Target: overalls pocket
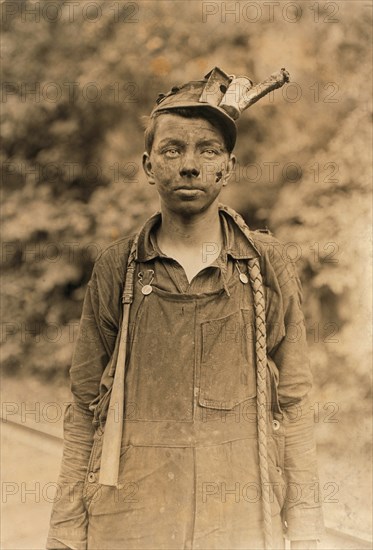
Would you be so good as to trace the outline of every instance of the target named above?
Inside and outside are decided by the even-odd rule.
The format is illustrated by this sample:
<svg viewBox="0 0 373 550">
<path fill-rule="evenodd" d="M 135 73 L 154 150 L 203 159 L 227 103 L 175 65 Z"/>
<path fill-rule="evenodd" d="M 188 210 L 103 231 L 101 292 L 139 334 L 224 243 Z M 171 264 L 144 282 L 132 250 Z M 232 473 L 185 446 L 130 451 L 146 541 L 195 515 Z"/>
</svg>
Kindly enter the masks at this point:
<svg viewBox="0 0 373 550">
<path fill-rule="evenodd" d="M 255 354 L 255 336 L 254 315 L 252 309 L 241 309 L 233 313 L 221 318 L 206 321 L 202 323 L 202 349 L 200 383 L 199 404 L 204 407 L 225 410 L 229 410 L 245 400 L 255 397 L 256 393 Z"/>
<path fill-rule="evenodd" d="M 103 430 L 99 427 L 96 432 L 87 469 L 87 472 L 84 486 L 83 497 L 87 511 L 91 514 L 97 515 L 97 509 L 101 507 L 103 511 L 107 507 L 110 497 L 113 492 L 118 491 L 118 487 L 102 485 L 99 482 L 100 469 L 103 443 Z M 120 455 L 120 469 L 119 482 L 124 475 L 124 463 L 128 452 L 132 445 L 125 445 L 122 443 Z M 94 507 L 95 502 L 99 504 L 99 506 Z"/>
</svg>

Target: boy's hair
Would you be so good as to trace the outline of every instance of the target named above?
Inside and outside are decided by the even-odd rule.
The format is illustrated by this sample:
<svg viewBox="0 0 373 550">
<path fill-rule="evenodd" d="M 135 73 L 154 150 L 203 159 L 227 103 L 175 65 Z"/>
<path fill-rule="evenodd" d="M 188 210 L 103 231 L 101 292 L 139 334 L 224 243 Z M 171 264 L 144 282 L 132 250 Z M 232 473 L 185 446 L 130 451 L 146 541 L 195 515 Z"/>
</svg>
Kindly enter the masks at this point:
<svg viewBox="0 0 373 550">
<path fill-rule="evenodd" d="M 230 143 L 224 123 L 210 111 L 203 107 L 199 108 L 193 107 L 194 108 L 183 107 L 178 108 L 166 109 L 157 112 L 151 117 L 144 117 L 144 121 L 145 131 L 144 130 L 145 148 L 146 152 L 150 154 L 153 145 L 157 118 L 164 114 L 172 114 L 191 119 L 196 118 L 204 118 L 219 130 L 224 139 L 225 146 L 229 154 L 232 152 L 233 148 Z"/>
</svg>

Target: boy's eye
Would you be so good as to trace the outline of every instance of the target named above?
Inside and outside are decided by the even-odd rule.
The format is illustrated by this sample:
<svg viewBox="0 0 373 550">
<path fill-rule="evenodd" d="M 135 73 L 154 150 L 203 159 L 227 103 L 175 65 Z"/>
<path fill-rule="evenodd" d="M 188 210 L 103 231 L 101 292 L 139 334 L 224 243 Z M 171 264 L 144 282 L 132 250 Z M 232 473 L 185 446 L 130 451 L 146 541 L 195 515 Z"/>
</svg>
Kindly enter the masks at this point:
<svg viewBox="0 0 373 550">
<path fill-rule="evenodd" d="M 219 153 L 215 150 L 211 149 L 206 149 L 203 151 L 202 152 L 204 155 L 205 156 L 210 158 L 218 154 Z"/>
<path fill-rule="evenodd" d="M 165 150 L 164 149 L 163 154 L 169 158 L 176 158 L 180 153 L 180 151 L 176 148 L 169 148 Z"/>
</svg>

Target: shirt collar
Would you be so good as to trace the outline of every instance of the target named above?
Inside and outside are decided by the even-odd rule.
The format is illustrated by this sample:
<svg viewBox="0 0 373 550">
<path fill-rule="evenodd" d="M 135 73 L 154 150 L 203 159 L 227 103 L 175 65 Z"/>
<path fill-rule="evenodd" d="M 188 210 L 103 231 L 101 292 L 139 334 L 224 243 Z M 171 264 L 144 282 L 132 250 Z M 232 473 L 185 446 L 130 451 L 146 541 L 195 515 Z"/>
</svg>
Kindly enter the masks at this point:
<svg viewBox="0 0 373 550">
<path fill-rule="evenodd" d="M 248 259 L 260 256 L 260 254 L 251 238 L 249 230 L 241 216 L 236 212 L 228 207 L 223 205 L 219 205 L 219 213 L 222 226 L 224 242 L 222 251 L 216 262 L 219 267 L 222 265 L 219 260 L 225 260 L 226 264 L 228 254 L 235 260 Z M 140 231 L 137 248 L 136 260 L 140 262 L 144 262 L 152 260 L 158 257 L 163 258 L 167 257 L 159 248 L 155 237 L 155 233 L 157 228 L 161 222 L 161 213 L 157 212 L 147 220 Z"/>
</svg>

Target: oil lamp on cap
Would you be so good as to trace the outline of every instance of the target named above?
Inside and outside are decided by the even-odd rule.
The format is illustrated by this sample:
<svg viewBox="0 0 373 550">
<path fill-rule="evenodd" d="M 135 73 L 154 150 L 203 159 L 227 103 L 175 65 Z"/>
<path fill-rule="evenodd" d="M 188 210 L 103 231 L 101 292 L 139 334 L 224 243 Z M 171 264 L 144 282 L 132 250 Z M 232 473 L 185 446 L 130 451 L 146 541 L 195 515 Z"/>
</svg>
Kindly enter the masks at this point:
<svg viewBox="0 0 373 550">
<path fill-rule="evenodd" d="M 202 80 L 192 81 L 179 86 L 175 86 L 166 94 L 159 94 L 156 105 L 150 116 L 153 117 L 161 111 L 182 108 L 192 108 L 211 112 L 215 117 L 219 118 L 227 134 L 229 143 L 233 149 L 236 139 L 236 121 L 242 112 L 271 91 L 282 86 L 289 81 L 289 73 L 283 68 L 255 86 L 251 79 L 245 76 L 239 76 L 229 75 L 219 68 L 215 66 Z"/>
</svg>

